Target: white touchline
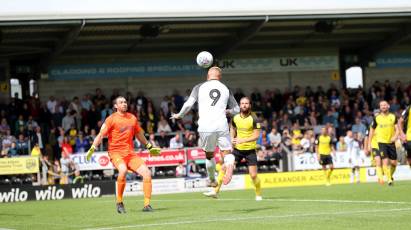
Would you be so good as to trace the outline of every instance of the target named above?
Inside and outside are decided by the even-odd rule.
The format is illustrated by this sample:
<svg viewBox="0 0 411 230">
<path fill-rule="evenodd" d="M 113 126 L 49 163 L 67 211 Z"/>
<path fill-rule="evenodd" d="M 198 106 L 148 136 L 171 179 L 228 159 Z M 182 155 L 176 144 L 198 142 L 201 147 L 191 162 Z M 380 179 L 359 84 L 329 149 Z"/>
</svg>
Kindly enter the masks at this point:
<svg viewBox="0 0 411 230">
<path fill-rule="evenodd" d="M 367 204 L 365 203 L 374 204 L 404 204 L 406 205 L 411 204 L 411 200 L 410 202 L 404 201 L 392 201 L 370 200 L 345 200 L 323 199 L 285 199 L 267 198 L 269 199 L 264 199 L 261 201 L 270 201 L 270 202 L 274 201 L 281 202 L 297 202 L 328 203 L 340 203 Z M 230 201 L 252 201 L 255 199 L 242 199 L 229 198 L 225 199 L 212 199 L 212 200 L 217 202 Z M 154 200 L 153 198 L 152 202 L 176 202 L 185 201 L 187 200 L 179 199 L 164 199 Z M 211 199 L 203 198 L 205 199 L 190 199 L 190 201 L 203 202 L 210 202 Z M 102 202 L 114 202 L 110 200 L 110 201 L 104 200 L 106 201 L 99 201 Z"/>
<path fill-rule="evenodd" d="M 330 212 L 326 212 L 303 214 L 295 214 L 279 215 L 259 216 L 241 217 L 221 218 L 217 218 L 205 220 L 192 220 L 182 221 L 168 222 L 148 224 L 118 226 L 99 228 L 89 228 L 84 230 L 108 230 L 115 229 L 138 228 L 148 227 L 163 226 L 172 225 L 193 224 L 208 223 L 212 222 L 231 221 L 257 220 L 262 219 L 290 218 L 299 217 L 309 217 L 325 215 L 349 215 L 363 213 L 368 213 L 388 212 L 392 212 L 411 211 L 411 208 L 402 208 L 400 209 L 387 209 L 365 210 L 351 211 L 333 212 L 335 213 Z"/>
</svg>

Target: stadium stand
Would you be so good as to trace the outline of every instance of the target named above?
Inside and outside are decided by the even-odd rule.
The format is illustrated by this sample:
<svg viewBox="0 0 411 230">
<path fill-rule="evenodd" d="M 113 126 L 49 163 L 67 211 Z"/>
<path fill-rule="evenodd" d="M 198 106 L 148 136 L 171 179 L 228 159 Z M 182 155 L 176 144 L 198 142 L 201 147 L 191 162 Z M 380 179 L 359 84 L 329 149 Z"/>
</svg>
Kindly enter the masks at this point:
<svg viewBox="0 0 411 230">
<path fill-rule="evenodd" d="M 255 112 L 261 123 L 263 131 L 258 141 L 259 148 L 258 155 L 261 171 L 276 170 L 282 154 L 280 143 L 290 151 L 297 152 L 313 151 L 315 136 L 323 125 L 329 129 L 338 148 L 343 148 L 338 140 L 345 135 L 347 130 L 362 132 L 369 126 L 379 101 L 386 100 L 390 102 L 392 112 L 398 115 L 410 102 L 411 84 L 407 85 L 401 81 L 393 82 L 388 81 L 382 82 L 375 82 L 368 90 L 362 89 L 349 90 L 336 88 L 333 84 L 329 89 L 296 86 L 291 90 L 268 89 L 263 92 L 256 90 L 249 95 L 252 99 Z M 42 101 L 33 97 L 23 101 L 15 97 L 8 104 L 1 104 L 0 121 L 1 157 L 9 157 L 28 156 L 37 145 L 42 155 L 42 167 L 47 167 L 56 171 L 61 165 L 62 155 L 85 152 L 89 148 L 105 118 L 113 112 L 111 101 L 120 94 L 114 89 L 110 96 L 104 94 L 101 89 L 96 89 L 94 95 L 88 94 L 68 100 L 64 96 L 58 97 L 51 96 L 48 101 Z M 129 104 L 129 111 L 138 117 L 141 125 L 149 135 L 152 144 L 164 148 L 196 147 L 198 139 L 196 132 L 197 113 L 194 111 L 179 121 L 169 120 L 171 113 L 179 110 L 186 98 L 176 93 L 172 95 L 165 95 L 159 105 L 154 105 L 151 99 L 146 97 L 140 91 L 135 97 L 131 92 L 127 92 L 125 96 Z M 174 168 L 157 168 L 155 176 L 175 176 Z M 3 177 L 3 183 L 10 181 L 21 183 L 25 178 L 8 177 Z M 244 95 L 240 88 L 234 94 L 238 101 Z M 245 172 L 243 165 L 238 165 L 237 172 Z M 95 179 L 103 178 L 103 174 L 94 175 Z M 107 145 L 103 144 L 99 150 L 106 150 Z M 136 149 L 141 148 L 140 144 L 136 142 Z"/>
</svg>

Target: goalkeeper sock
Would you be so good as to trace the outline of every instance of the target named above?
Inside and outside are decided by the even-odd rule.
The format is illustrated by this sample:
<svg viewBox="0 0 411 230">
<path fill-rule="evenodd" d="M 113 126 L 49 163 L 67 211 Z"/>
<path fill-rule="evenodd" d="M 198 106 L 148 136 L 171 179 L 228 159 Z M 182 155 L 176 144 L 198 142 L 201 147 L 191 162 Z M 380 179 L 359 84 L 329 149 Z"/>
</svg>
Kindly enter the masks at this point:
<svg viewBox="0 0 411 230">
<path fill-rule="evenodd" d="M 215 181 L 215 175 L 216 167 L 216 163 L 214 158 L 210 158 L 212 159 L 206 159 L 206 166 L 208 174 L 209 180 L 211 181 Z"/>
<path fill-rule="evenodd" d="M 255 187 L 255 192 L 256 196 L 261 196 L 261 181 L 257 175 L 252 181 Z"/>
<path fill-rule="evenodd" d="M 146 206 L 150 204 L 151 197 L 152 191 L 152 182 L 151 177 L 149 178 L 143 178 L 143 184 L 144 200 L 144 206 Z"/>
<path fill-rule="evenodd" d="M 219 169 L 219 173 L 217 179 L 217 183 L 218 183 L 216 187 L 215 188 L 215 192 L 218 193 L 219 193 L 220 189 L 222 185 L 225 174 L 225 172 L 222 168 L 221 166 Z"/>
<path fill-rule="evenodd" d="M 126 181 L 125 177 L 119 175 L 117 179 L 117 183 L 116 181 L 117 187 L 117 203 L 119 203 L 123 202 L 123 195 L 126 183 Z"/>
</svg>

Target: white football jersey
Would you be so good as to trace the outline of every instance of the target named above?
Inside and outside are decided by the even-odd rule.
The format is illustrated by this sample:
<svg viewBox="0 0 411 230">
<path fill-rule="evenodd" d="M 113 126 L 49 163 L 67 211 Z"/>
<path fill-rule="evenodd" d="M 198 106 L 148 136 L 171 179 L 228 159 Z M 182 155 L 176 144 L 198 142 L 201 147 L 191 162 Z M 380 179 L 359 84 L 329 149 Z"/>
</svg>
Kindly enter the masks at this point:
<svg viewBox="0 0 411 230">
<path fill-rule="evenodd" d="M 229 130 L 228 124 L 226 116 L 226 109 L 228 108 L 232 109 L 233 114 L 239 112 L 239 107 L 233 96 L 228 89 L 224 84 L 217 80 L 210 80 L 199 84 L 194 87 L 188 100 L 187 103 L 192 104 L 196 101 L 198 102 L 199 115 L 198 126 L 198 132 L 214 132 L 225 131 Z"/>
</svg>

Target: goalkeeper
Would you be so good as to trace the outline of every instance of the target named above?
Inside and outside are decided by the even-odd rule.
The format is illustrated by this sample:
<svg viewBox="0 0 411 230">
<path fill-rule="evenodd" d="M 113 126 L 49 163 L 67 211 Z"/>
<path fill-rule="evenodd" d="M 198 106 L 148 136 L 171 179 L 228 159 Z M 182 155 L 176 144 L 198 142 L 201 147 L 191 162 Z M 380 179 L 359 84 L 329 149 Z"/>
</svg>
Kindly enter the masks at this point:
<svg viewBox="0 0 411 230">
<path fill-rule="evenodd" d="M 133 140 L 135 136 L 149 151 L 151 155 L 156 155 L 160 154 L 160 148 L 154 148 L 147 140 L 144 135 L 144 130 L 139 125 L 137 118 L 132 114 L 127 112 L 127 102 L 125 98 L 120 96 L 113 101 L 116 112 L 111 115 L 106 119 L 87 154 L 87 160 L 90 160 L 91 156 L 98 145 L 100 144 L 103 137 L 108 136 L 108 152 L 112 163 L 118 171 L 117 184 L 116 182 L 117 190 L 117 213 L 126 213 L 123 202 L 123 195 L 126 184 L 126 175 L 129 169 L 130 170 L 142 176 L 143 180 L 144 204 L 143 212 L 148 212 L 153 210 L 150 204 L 152 189 L 151 171 L 147 167 L 144 162 L 134 151 Z"/>
</svg>

